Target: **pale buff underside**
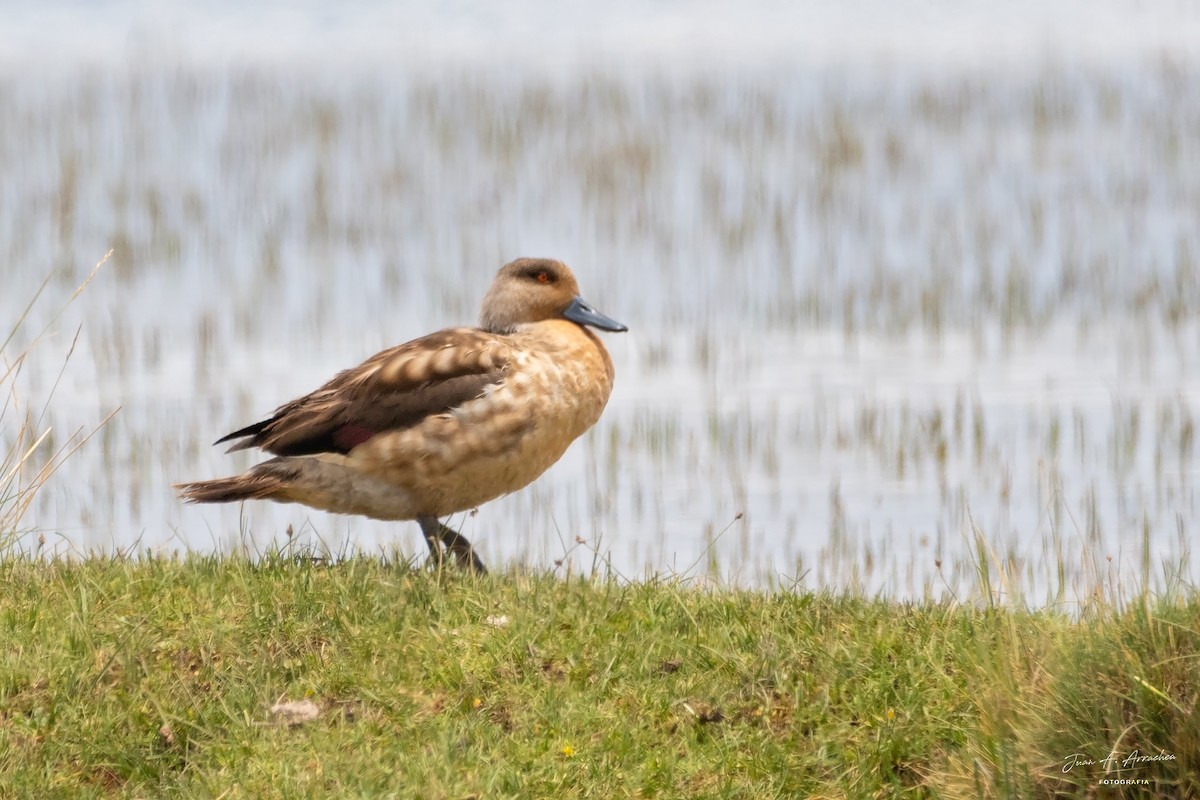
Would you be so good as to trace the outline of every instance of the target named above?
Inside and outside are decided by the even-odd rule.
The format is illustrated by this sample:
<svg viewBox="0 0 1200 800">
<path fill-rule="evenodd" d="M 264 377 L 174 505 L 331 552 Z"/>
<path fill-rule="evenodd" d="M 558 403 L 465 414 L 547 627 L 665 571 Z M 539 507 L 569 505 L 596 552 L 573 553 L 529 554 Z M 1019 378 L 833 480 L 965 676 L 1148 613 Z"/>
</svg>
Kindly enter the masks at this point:
<svg viewBox="0 0 1200 800">
<path fill-rule="evenodd" d="M 363 515 L 378 519 L 399 520 L 427 516 L 440 517 L 472 508 L 528 485 L 561 457 L 569 445 L 599 419 L 612 389 L 613 369 L 609 355 L 595 334 L 571 322 L 553 320 L 523 325 L 513 335 L 498 337 L 510 347 L 511 369 L 502 382 L 450 412 L 429 417 L 412 428 L 377 435 L 345 455 L 329 454 L 274 459 L 251 469 L 286 477 L 284 486 L 271 495 L 272 500 L 301 503 L 332 512 Z"/>
</svg>

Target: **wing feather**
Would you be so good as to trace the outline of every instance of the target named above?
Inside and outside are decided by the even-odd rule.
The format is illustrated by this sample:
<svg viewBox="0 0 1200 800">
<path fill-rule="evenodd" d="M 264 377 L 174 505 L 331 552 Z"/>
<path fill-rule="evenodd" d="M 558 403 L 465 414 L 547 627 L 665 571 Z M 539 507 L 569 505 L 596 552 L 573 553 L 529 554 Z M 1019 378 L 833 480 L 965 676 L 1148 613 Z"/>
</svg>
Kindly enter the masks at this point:
<svg viewBox="0 0 1200 800">
<path fill-rule="evenodd" d="M 380 352 L 358 366 L 341 372 L 314 392 L 280 406 L 271 417 L 222 437 L 217 443 L 241 439 L 229 451 L 258 448 L 282 457 L 326 452 L 345 453 L 381 433 L 413 427 L 432 415 L 442 414 L 485 393 L 489 387 L 504 381 L 510 361 L 509 345 L 500 336 L 476 329 L 461 328 L 444 330 Z"/>
</svg>

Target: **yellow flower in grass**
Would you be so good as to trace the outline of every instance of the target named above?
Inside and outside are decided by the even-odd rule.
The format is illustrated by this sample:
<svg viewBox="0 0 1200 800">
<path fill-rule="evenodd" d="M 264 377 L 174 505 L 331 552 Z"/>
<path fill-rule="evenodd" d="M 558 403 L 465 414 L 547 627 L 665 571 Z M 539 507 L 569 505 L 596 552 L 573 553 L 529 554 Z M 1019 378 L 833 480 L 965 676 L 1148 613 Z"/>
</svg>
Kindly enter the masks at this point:
<svg viewBox="0 0 1200 800">
<path fill-rule="evenodd" d="M 561 749 L 562 755 L 569 758 L 573 756 L 575 752 L 573 747 L 569 744 L 565 744 Z"/>
</svg>

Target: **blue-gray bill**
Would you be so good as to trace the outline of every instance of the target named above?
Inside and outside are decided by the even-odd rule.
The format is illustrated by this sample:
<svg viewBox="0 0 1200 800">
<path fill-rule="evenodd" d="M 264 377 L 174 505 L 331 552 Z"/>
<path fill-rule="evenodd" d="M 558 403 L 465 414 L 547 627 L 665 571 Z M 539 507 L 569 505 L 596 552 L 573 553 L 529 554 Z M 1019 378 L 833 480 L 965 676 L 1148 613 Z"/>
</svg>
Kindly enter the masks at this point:
<svg viewBox="0 0 1200 800">
<path fill-rule="evenodd" d="M 628 330 L 627 326 L 597 311 L 580 297 L 576 296 L 569 306 L 563 311 L 563 316 L 567 319 L 582 325 L 589 325 L 603 330 L 615 332 L 624 332 Z"/>
</svg>

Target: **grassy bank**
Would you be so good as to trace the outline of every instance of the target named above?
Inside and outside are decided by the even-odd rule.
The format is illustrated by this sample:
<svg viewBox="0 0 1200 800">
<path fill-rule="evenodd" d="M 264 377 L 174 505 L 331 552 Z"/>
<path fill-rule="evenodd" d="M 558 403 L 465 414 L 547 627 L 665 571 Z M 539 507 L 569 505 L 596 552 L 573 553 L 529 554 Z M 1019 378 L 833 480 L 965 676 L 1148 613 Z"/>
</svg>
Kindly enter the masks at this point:
<svg viewBox="0 0 1200 800">
<path fill-rule="evenodd" d="M 1159 599 L 1074 620 L 1051 613 L 894 603 L 789 592 L 711 591 L 673 581 L 632 585 L 513 574 L 476 580 L 360 558 L 329 565 L 306 560 L 197 557 L 45 563 L 20 557 L 0 561 L 0 791 L 20 796 L 172 796 L 625 797 L 1105 797 L 1103 759 L 1111 752 L 1169 757 L 1120 772 L 1149 784 L 1121 790 L 1121 796 L 1190 796 L 1200 791 L 1200 601 Z M 296 716 L 271 710 L 283 700 Z"/>
</svg>

